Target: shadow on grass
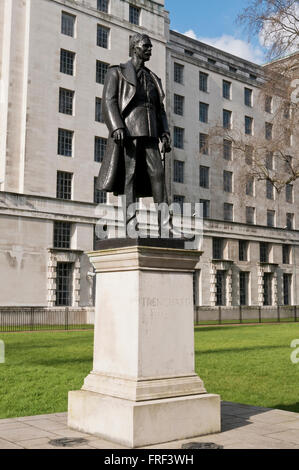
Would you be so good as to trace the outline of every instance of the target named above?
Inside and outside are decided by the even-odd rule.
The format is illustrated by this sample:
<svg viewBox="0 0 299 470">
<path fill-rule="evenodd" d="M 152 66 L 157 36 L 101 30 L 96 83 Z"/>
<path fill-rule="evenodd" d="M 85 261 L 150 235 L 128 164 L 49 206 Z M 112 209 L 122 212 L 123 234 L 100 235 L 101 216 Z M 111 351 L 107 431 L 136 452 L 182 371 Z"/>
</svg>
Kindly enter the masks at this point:
<svg viewBox="0 0 299 470">
<path fill-rule="evenodd" d="M 285 345 L 274 345 L 260 346 L 254 345 L 251 347 L 241 347 L 229 348 L 215 349 L 213 348 L 204 350 L 204 349 L 199 350 L 201 351 L 195 351 L 195 356 L 198 357 L 204 354 L 232 353 L 256 351 L 259 350 L 265 350 L 269 351 L 271 349 L 285 349 Z"/>
<path fill-rule="evenodd" d="M 80 366 L 84 365 L 84 364 L 88 365 L 92 363 L 92 355 L 91 357 L 85 358 L 81 357 L 79 358 L 75 358 L 71 357 L 68 359 L 64 357 L 60 359 L 60 358 L 47 359 L 33 360 L 30 361 L 30 365 L 43 366 L 47 366 L 54 367 L 62 365 L 62 366 L 68 364 L 80 364 Z"/>
<path fill-rule="evenodd" d="M 275 409 L 279 409 L 285 411 L 294 412 L 299 413 L 299 402 L 296 402 L 296 403 L 288 405 L 284 405 L 280 404 L 274 406 Z M 298 416 L 299 418 L 299 415 Z"/>
</svg>

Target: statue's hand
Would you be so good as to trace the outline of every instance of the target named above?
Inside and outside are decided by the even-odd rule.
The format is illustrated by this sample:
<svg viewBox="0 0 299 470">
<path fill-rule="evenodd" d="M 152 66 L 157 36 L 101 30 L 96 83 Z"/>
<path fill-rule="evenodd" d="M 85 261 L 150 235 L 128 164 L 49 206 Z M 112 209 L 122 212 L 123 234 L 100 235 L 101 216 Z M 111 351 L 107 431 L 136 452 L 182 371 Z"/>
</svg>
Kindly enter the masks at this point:
<svg viewBox="0 0 299 470">
<path fill-rule="evenodd" d="M 164 133 L 161 138 L 162 144 L 162 152 L 164 153 L 168 153 L 172 150 L 171 145 L 171 139 L 169 134 L 168 133 Z"/>
<path fill-rule="evenodd" d="M 117 129 L 117 130 L 113 132 L 112 137 L 114 139 L 115 143 L 120 144 L 118 145 L 123 145 L 125 137 L 125 130 L 123 129 Z"/>
</svg>

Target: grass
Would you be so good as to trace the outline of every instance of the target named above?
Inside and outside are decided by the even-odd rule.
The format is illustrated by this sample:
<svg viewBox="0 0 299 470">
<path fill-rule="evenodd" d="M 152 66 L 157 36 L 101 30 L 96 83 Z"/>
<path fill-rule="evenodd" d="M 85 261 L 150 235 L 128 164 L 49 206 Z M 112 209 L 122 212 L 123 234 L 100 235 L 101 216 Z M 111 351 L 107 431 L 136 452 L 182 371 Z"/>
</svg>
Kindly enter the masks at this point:
<svg viewBox="0 0 299 470">
<path fill-rule="evenodd" d="M 204 381 L 207 391 L 220 394 L 222 400 L 299 412 L 299 401 L 298 397 L 299 383 L 299 364 L 293 364 L 289 358 L 293 350 L 290 346 L 292 340 L 299 337 L 299 324 L 284 324 L 266 325 L 232 326 L 195 328 L 195 351 L 196 371 Z"/>
<path fill-rule="evenodd" d="M 5 363 L 0 365 L 0 418 L 63 412 L 67 410 L 67 395 L 69 390 L 77 390 L 81 388 L 83 380 L 92 368 L 93 340 L 93 331 L 88 330 L 84 331 L 69 331 L 22 333 L 12 333 L 0 334 L 0 338 L 5 342 Z"/>
<path fill-rule="evenodd" d="M 292 340 L 299 337 L 299 324 L 266 325 L 195 327 L 195 351 L 196 371 L 204 381 L 208 393 L 220 393 L 222 400 L 282 409 L 299 412 L 298 392 L 299 386 L 299 364 L 293 364 L 290 359 L 291 350 L 290 345 Z M 93 340 L 93 331 L 43 332 L 30 333 L 8 333 L 0 334 L 0 338 L 5 342 L 5 363 L 0 365 L 0 418 L 62 412 L 67 410 L 67 391 L 80 389 L 86 376 L 92 368 Z"/>
</svg>

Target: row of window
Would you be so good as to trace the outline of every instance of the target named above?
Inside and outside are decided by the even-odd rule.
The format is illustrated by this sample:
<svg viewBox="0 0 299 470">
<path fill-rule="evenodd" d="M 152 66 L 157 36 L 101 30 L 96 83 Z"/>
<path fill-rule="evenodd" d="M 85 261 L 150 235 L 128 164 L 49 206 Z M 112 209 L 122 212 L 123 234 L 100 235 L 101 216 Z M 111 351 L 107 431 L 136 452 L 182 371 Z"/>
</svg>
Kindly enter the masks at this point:
<svg viewBox="0 0 299 470">
<path fill-rule="evenodd" d="M 57 171 L 56 197 L 60 199 L 68 200 L 72 200 L 73 188 L 73 173 L 69 172 L 61 171 Z M 96 176 L 94 179 L 94 203 L 100 204 L 105 204 L 107 201 L 107 192 L 96 189 Z"/>
<path fill-rule="evenodd" d="M 173 76 L 175 82 L 180 84 L 184 84 L 184 65 L 176 63 L 174 63 L 174 67 Z M 208 94 L 209 90 L 209 74 L 205 72 L 199 71 L 199 90 Z M 222 79 L 222 97 L 228 100 L 232 100 L 232 82 Z M 253 90 L 244 86 L 244 104 L 249 107 L 253 107 Z M 265 99 L 264 108 L 265 112 L 272 114 L 273 112 L 273 98 L 270 96 L 266 96 Z M 289 118 L 289 115 L 286 108 L 285 118 Z"/>
<path fill-rule="evenodd" d="M 207 124 L 209 121 L 209 104 L 200 101 L 199 106 L 199 121 Z M 180 95 L 174 94 L 174 113 L 178 115 L 183 116 L 184 112 L 184 97 Z M 231 130 L 233 125 L 232 120 L 232 111 L 223 109 L 223 118 L 222 116 L 223 128 L 226 129 Z M 244 131 L 246 135 L 253 135 L 254 131 L 254 119 L 249 116 L 244 116 Z M 265 138 L 270 141 L 273 137 L 273 124 L 266 121 L 265 126 Z"/>
<path fill-rule="evenodd" d="M 223 306 L 227 305 L 227 271 L 223 270 L 217 270 L 216 275 L 216 306 Z M 250 280 L 251 272 L 240 271 L 239 276 L 239 303 L 242 307 L 250 304 Z M 264 273 L 263 278 L 263 306 L 271 306 L 274 302 L 274 288 L 273 283 L 274 277 L 273 273 Z M 283 273 L 282 281 L 283 299 L 283 305 L 291 305 L 292 301 L 292 274 L 288 273 Z"/>
<path fill-rule="evenodd" d="M 68 36 L 75 37 L 76 20 L 76 16 L 69 13 L 63 11 L 61 17 L 61 33 Z M 141 9 L 133 5 L 129 5 L 129 17 L 128 19 L 131 24 L 138 25 L 140 24 L 140 17 Z M 109 0 L 97 0 L 97 9 L 102 12 L 108 13 L 109 7 Z M 107 34 L 106 31 L 102 37 L 101 32 L 99 39 L 101 43 L 102 39 L 104 44 L 108 44 L 108 39 L 109 33 Z M 108 27 L 104 29 L 109 31 Z M 104 45 L 103 47 L 109 47 Z"/>
<path fill-rule="evenodd" d="M 231 203 L 223 203 L 223 220 L 233 222 L 234 220 L 234 205 Z M 245 219 L 246 223 L 252 225 L 256 224 L 256 207 L 246 206 L 245 209 Z M 211 207 L 210 200 L 206 199 L 200 199 L 200 203 L 202 204 L 202 216 L 205 220 L 211 218 Z M 276 227 L 276 211 L 272 210 L 267 210 L 266 214 L 268 227 Z M 286 213 L 285 229 L 292 230 L 294 229 L 294 213 Z M 179 204 L 182 209 L 185 202 L 185 196 L 175 194 L 173 197 L 173 201 Z"/>
<path fill-rule="evenodd" d="M 226 271 L 221 270 L 217 270 L 216 277 L 216 305 L 226 305 Z M 249 305 L 249 281 L 250 273 L 242 271 L 239 274 L 240 305 Z M 212 258 L 215 260 L 225 260 L 225 250 L 226 240 L 222 238 L 213 238 L 212 243 Z M 272 289 L 273 273 L 265 273 L 263 287 L 264 305 L 272 305 Z M 260 242 L 259 247 L 259 261 L 262 263 L 267 263 L 272 262 L 273 254 L 273 247 L 270 243 L 264 242 Z M 292 275 L 284 272 L 283 277 L 283 299 L 284 305 L 290 305 L 291 301 L 291 287 Z M 245 240 L 239 240 L 239 247 L 238 254 L 239 261 L 250 261 L 250 243 Z M 282 247 L 282 264 L 288 265 L 292 263 L 292 251 L 290 245 L 284 244 Z"/>
<path fill-rule="evenodd" d="M 225 260 L 226 239 L 216 237 L 212 239 L 212 258 L 215 260 Z M 259 261 L 262 263 L 269 263 L 273 262 L 273 244 L 266 242 L 259 242 Z M 238 253 L 238 257 L 239 261 L 250 261 L 250 242 L 246 240 L 239 240 L 238 245 L 239 248 Z M 292 254 L 291 245 L 285 244 L 282 245 L 281 260 L 282 264 L 292 264 Z"/>
<path fill-rule="evenodd" d="M 210 189 L 210 167 L 200 165 L 199 170 L 199 186 L 206 189 Z M 182 161 L 174 160 L 173 181 L 177 183 L 184 183 L 184 173 L 185 163 Z M 225 170 L 223 172 L 223 191 L 233 193 L 233 172 Z M 245 189 L 246 195 L 251 196 L 255 196 L 254 185 L 255 179 L 249 176 L 246 182 Z M 293 193 L 294 193 L 292 184 L 286 184 L 285 190 L 286 202 L 290 203 L 294 203 L 294 198 Z M 267 199 L 274 200 L 275 190 L 274 192 L 274 187 L 270 180 L 266 180 L 266 195 Z"/>
<path fill-rule="evenodd" d="M 62 129 L 58 129 L 58 147 L 57 151 L 59 156 L 73 157 L 73 148 L 74 132 L 70 130 Z M 107 139 L 105 138 L 96 136 L 94 140 L 94 160 L 97 162 L 102 162 L 103 160 L 107 145 Z"/>
</svg>

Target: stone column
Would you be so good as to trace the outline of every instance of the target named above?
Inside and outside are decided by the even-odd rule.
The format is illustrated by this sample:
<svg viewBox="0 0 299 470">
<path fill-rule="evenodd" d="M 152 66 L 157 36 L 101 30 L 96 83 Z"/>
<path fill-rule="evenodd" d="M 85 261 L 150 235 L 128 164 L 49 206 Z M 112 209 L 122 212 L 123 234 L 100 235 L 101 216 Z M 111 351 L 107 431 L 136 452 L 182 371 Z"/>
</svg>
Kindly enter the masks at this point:
<svg viewBox="0 0 299 470">
<path fill-rule="evenodd" d="M 258 270 L 258 304 L 259 306 L 263 306 L 264 300 L 264 269 L 261 267 L 259 267 Z"/>
<path fill-rule="evenodd" d="M 200 256 L 199 251 L 156 247 L 125 246 L 121 248 L 109 249 L 89 253 L 90 259 L 96 270 L 97 282 L 93 370 L 86 378 L 81 391 L 69 392 L 69 404 L 68 425 L 72 428 L 100 436 L 106 439 L 131 447 L 136 447 L 212 433 L 220 432 L 220 396 L 207 394 L 202 381 L 194 371 L 193 273 Z"/>
<path fill-rule="evenodd" d="M 228 269 L 227 272 L 227 306 L 232 306 L 232 276 L 233 274 L 232 269 Z"/>
<path fill-rule="evenodd" d="M 217 306 L 216 305 L 216 298 L 217 300 L 216 291 L 216 279 L 217 269 L 215 265 L 213 264 L 211 264 L 210 273 L 210 305 L 213 307 Z"/>
</svg>

